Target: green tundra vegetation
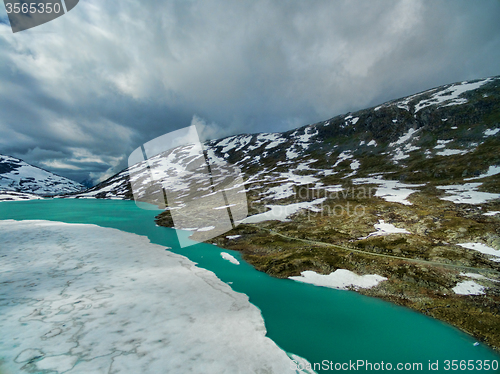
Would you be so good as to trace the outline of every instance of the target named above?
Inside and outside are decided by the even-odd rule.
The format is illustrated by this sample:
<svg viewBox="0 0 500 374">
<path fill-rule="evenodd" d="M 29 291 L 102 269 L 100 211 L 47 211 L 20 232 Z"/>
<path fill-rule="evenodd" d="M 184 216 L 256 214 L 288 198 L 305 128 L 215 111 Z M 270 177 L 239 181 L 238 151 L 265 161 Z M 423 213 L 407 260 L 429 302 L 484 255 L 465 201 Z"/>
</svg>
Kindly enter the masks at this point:
<svg viewBox="0 0 500 374">
<path fill-rule="evenodd" d="M 395 100 L 374 108 L 363 110 L 278 135 L 282 141 L 274 148 L 254 135 L 249 143 L 240 147 L 237 136 L 232 140 L 236 145 L 230 150 L 225 140 L 208 142 L 216 157 L 239 165 L 248 182 L 245 186 L 250 216 L 269 211 L 271 206 L 285 206 L 299 202 L 317 202 L 315 206 L 297 211 L 286 219 L 241 224 L 231 231 L 208 241 L 221 247 L 241 251 L 244 259 L 261 271 L 280 278 L 299 275 L 307 269 L 326 275 L 338 269 L 347 269 L 359 274 L 378 274 L 389 279 L 370 289 L 355 289 L 360 293 L 390 301 L 452 324 L 500 351 L 500 263 L 489 255 L 458 245 L 465 243 L 480 243 L 500 251 L 500 214 L 493 213 L 500 210 L 500 93 L 499 77 L 451 99 L 454 86 L 444 86 L 404 99 Z M 485 290 L 483 294 L 473 295 L 456 294 L 453 289 L 458 283 L 472 279 Z M 407 232 L 369 236 L 381 220 Z M 382 181 L 393 184 L 392 193 L 399 193 L 411 188 L 405 201 L 388 199 Z M 454 202 L 445 186 L 458 186 L 467 192 Z M 157 224 L 170 227 L 174 224 L 167 210 L 157 217 Z M 495 194 L 479 201 L 467 200 L 471 196 L 483 193 Z M 281 188 L 290 192 L 278 197 L 276 191 Z M 296 182 L 297 177 L 309 178 L 311 182 Z"/>
</svg>

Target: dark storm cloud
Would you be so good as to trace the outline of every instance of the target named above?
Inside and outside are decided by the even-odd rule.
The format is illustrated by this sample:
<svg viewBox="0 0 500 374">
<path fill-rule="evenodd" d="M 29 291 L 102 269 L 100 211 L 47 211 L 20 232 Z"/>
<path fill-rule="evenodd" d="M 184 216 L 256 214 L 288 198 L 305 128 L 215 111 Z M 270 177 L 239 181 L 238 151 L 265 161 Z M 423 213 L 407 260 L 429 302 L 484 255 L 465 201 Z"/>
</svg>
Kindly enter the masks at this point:
<svg viewBox="0 0 500 374">
<path fill-rule="evenodd" d="M 80 1 L 68 15 L 28 31 L 12 34 L 6 25 L 0 25 L 0 153 L 11 155 L 77 180 L 90 177 L 101 179 L 123 168 L 131 151 L 146 141 L 194 122 L 201 125 L 205 137 L 218 137 L 240 132 L 280 131 L 325 119 L 341 113 L 366 107 L 442 84 L 500 74 L 500 25 L 500 1 L 494 0 L 477 2 L 463 1 L 354 1 L 191 1 L 123 0 L 116 2 Z"/>
</svg>

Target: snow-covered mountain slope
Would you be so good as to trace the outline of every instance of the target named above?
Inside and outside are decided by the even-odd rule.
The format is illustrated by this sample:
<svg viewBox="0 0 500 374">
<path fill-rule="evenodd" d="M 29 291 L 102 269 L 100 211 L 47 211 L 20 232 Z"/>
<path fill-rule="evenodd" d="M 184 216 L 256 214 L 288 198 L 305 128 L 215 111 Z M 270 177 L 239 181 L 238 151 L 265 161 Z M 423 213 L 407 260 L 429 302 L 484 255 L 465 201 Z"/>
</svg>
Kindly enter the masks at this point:
<svg viewBox="0 0 500 374">
<path fill-rule="evenodd" d="M 12 194 L 11 192 L 23 193 L 40 196 L 48 196 L 72 193 L 83 190 L 84 186 L 76 182 L 31 165 L 19 159 L 8 156 L 0 155 L 0 191 L 3 191 L 6 196 L 8 192 L 13 198 L 5 200 L 14 200 L 14 195 L 19 196 L 18 194 Z"/>
<path fill-rule="evenodd" d="M 498 177 L 500 167 L 500 76 L 486 79 L 446 85 L 372 108 L 335 117 L 328 120 L 283 133 L 245 134 L 207 142 L 205 148 L 211 164 L 231 163 L 242 170 L 250 200 L 262 204 L 284 200 L 296 195 L 298 186 L 306 185 L 327 191 L 339 190 L 347 184 L 375 184 L 388 200 L 409 204 L 406 198 L 412 191 L 407 184 L 422 185 L 428 183 L 448 185 L 452 182 L 465 185 L 465 181 L 473 179 L 476 184 L 468 183 L 468 192 L 474 192 L 480 186 L 491 192 L 487 199 L 498 198 Z M 129 181 L 129 170 L 127 169 L 77 197 L 115 198 L 133 198 Z M 136 176 L 143 171 L 145 179 L 149 172 L 145 163 L 135 165 L 133 172 Z M 172 165 L 180 160 L 161 153 L 156 158 Z M 188 191 L 196 180 L 186 177 L 178 186 Z"/>
</svg>

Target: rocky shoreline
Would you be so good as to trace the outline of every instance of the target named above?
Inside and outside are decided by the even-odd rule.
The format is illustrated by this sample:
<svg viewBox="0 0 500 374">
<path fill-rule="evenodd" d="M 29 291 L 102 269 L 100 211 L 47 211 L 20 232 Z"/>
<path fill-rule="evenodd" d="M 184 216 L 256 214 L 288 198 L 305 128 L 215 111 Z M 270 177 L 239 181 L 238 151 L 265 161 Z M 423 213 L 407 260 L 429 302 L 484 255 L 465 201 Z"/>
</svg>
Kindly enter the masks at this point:
<svg viewBox="0 0 500 374">
<path fill-rule="evenodd" d="M 228 234 L 242 236 L 236 239 L 228 240 L 224 236 L 212 241 L 222 248 L 241 251 L 244 259 L 257 269 L 276 277 L 282 278 L 297 275 L 306 270 L 313 270 L 321 274 L 328 274 L 338 269 L 347 269 L 360 275 L 367 274 L 378 274 L 389 279 L 370 289 L 360 288 L 352 290 L 367 296 L 376 297 L 403 306 L 448 323 L 471 335 L 500 352 L 500 337 L 498 333 L 500 322 L 500 294 L 498 266 L 486 267 L 476 270 L 478 275 L 482 276 L 480 283 L 488 289 L 487 295 L 456 295 L 452 290 L 453 286 L 468 278 L 460 274 L 467 274 L 467 267 L 453 267 L 407 261 L 397 258 L 377 257 L 346 250 L 337 249 L 333 251 L 320 245 L 308 244 L 301 241 L 285 241 L 283 237 L 276 241 L 276 235 L 260 230 L 250 233 L 254 227 L 242 227 Z"/>
<path fill-rule="evenodd" d="M 427 190 L 412 194 L 412 205 L 393 203 L 377 198 L 358 199 L 356 193 L 346 199 L 326 200 L 320 211 L 314 212 L 302 209 L 285 221 L 278 220 L 239 225 L 231 231 L 209 241 L 223 248 L 240 251 L 244 259 L 258 270 L 280 279 L 300 275 L 302 271 L 310 270 L 327 275 L 338 269 L 346 269 L 360 275 L 375 274 L 388 278 L 374 288 L 351 289 L 365 295 L 375 297 L 409 308 L 452 325 L 500 352 L 500 336 L 497 331 L 500 324 L 500 264 L 488 255 L 457 245 L 463 242 L 479 240 L 495 247 L 500 243 L 497 231 L 500 219 L 499 215 L 486 216 L 482 213 L 487 210 L 500 210 L 500 202 L 492 202 L 479 206 L 456 204 L 441 200 Z M 333 204 L 345 207 L 349 204 L 363 204 L 366 214 L 355 217 L 346 214 L 333 217 L 323 214 Z M 394 233 L 370 236 L 374 224 L 381 220 L 408 229 L 407 233 Z M 483 292 L 476 295 L 456 294 L 453 289 L 463 282 L 474 282 Z M 167 211 L 157 217 L 157 224 L 169 227 L 174 226 Z"/>
</svg>

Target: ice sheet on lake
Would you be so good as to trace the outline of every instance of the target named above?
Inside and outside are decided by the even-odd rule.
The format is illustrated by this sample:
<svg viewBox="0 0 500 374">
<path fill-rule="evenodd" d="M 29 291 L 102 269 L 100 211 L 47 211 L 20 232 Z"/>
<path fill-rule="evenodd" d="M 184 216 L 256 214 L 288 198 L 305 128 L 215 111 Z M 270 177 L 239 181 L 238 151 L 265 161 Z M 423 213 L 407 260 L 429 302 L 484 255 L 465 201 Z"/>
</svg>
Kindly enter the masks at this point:
<svg viewBox="0 0 500 374">
<path fill-rule="evenodd" d="M 346 269 L 338 269 L 328 275 L 319 274 L 313 271 L 305 271 L 301 272 L 301 276 L 291 276 L 289 279 L 318 286 L 333 288 L 343 290 L 348 289 L 352 287 L 356 289 L 359 288 L 371 288 L 376 286 L 381 282 L 388 279 L 382 276 L 374 274 L 364 275 L 360 276 Z"/>
<path fill-rule="evenodd" d="M 291 360 L 276 344 L 265 336 L 266 330 L 259 310 L 249 302 L 246 295 L 235 292 L 211 272 L 197 267 L 185 257 L 168 252 L 162 246 L 151 244 L 147 238 L 93 225 L 78 225 L 44 221 L 0 221 L 2 236 L 0 271 L 0 332 L 0 348 L 6 371 L 16 373 L 45 371 L 53 373 L 164 373 L 168 372 L 197 373 L 244 373 L 265 372 L 282 373 L 295 372 L 290 369 Z"/>
<path fill-rule="evenodd" d="M 239 265 L 240 263 L 235 257 L 230 254 L 225 252 L 221 252 L 221 257 L 226 260 L 232 263 L 232 264 Z"/>
</svg>

